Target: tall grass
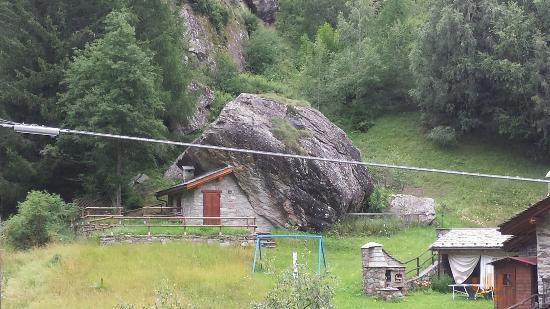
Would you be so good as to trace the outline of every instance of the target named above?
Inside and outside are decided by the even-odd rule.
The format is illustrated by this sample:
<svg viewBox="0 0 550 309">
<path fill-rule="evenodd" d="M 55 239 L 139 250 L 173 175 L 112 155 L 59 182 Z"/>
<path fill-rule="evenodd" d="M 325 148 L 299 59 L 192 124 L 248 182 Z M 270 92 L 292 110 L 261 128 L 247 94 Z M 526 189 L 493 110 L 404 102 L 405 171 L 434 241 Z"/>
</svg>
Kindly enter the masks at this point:
<svg viewBox="0 0 550 309">
<path fill-rule="evenodd" d="M 238 308 L 247 307 L 251 301 L 258 300 L 265 294 L 267 283 L 252 277 L 250 273 L 251 250 L 237 246 L 230 247 L 210 246 L 205 244 L 183 243 L 126 245 L 102 247 L 91 243 L 78 243 L 69 245 L 51 245 L 47 247 L 26 252 L 18 252 L 9 254 L 6 261 L 8 267 L 6 275 L 8 279 L 4 302 L 7 308 L 20 308 L 24 307 L 43 308 L 112 308 L 119 303 L 130 303 L 139 307 L 154 303 L 154 290 L 167 283 L 174 286 L 188 302 L 202 308 L 218 308 L 223 307 Z M 49 263 L 54 255 L 58 261 L 54 264 Z"/>
</svg>

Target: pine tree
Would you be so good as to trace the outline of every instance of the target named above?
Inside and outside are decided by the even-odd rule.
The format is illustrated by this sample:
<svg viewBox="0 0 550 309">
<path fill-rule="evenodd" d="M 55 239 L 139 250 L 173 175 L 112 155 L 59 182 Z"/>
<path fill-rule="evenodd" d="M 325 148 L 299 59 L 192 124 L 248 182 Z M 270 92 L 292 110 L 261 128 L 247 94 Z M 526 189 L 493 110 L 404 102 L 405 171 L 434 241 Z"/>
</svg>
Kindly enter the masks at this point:
<svg viewBox="0 0 550 309">
<path fill-rule="evenodd" d="M 110 12 L 105 19 L 105 35 L 93 42 L 77 53 L 69 67 L 64 81 L 67 88 L 60 101 L 66 116 L 64 124 L 78 129 L 100 131 L 118 134 L 148 137 L 159 136 L 166 130 L 159 117 L 164 111 L 164 104 L 161 100 L 161 79 L 153 63 L 153 55 L 148 49 L 144 48 L 136 38 L 134 27 L 130 24 L 131 14 L 124 10 Z M 92 156 L 95 160 L 95 186 L 105 180 L 108 193 L 114 194 L 114 204 L 118 206 L 122 205 L 122 187 L 128 180 L 132 167 L 151 158 L 153 152 L 150 147 L 134 143 L 128 144 L 115 140 L 97 139 L 92 142 Z"/>
</svg>

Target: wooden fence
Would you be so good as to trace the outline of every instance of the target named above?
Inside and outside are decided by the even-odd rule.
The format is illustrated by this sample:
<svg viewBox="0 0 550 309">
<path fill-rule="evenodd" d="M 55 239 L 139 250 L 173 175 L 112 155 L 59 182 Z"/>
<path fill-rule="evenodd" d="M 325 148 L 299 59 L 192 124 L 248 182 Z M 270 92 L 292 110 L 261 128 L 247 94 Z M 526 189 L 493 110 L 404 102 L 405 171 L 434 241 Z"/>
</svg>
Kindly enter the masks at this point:
<svg viewBox="0 0 550 309">
<path fill-rule="evenodd" d="M 421 271 L 425 269 L 431 265 L 433 265 L 438 258 L 437 253 L 430 250 L 426 250 L 419 255 L 411 259 L 404 262 L 406 267 L 406 271 L 405 275 L 409 275 L 409 274 L 413 273 L 417 276 L 419 276 Z"/>
<path fill-rule="evenodd" d="M 381 218 L 385 220 L 390 219 L 398 219 L 402 220 L 405 224 L 409 225 L 420 222 L 420 218 L 421 214 L 409 214 L 397 215 L 396 213 L 386 212 L 381 213 L 350 213 L 346 214 L 346 218 L 353 218 L 357 219 L 359 218 L 370 219 Z"/>
</svg>

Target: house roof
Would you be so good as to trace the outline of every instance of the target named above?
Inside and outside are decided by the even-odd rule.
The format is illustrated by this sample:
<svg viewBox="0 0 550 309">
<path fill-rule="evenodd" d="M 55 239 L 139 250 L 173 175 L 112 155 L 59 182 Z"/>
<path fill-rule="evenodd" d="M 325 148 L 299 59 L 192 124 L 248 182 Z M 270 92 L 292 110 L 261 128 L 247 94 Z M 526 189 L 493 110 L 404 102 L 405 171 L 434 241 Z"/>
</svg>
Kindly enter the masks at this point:
<svg viewBox="0 0 550 309">
<path fill-rule="evenodd" d="M 531 228 L 533 228 L 537 220 L 543 217 L 550 209 L 550 197 L 546 197 L 540 201 L 530 206 L 524 210 L 518 213 L 499 225 L 499 230 L 503 233 L 507 234 L 514 235 L 522 234 L 526 232 Z"/>
<path fill-rule="evenodd" d="M 536 242 L 536 227 L 537 221 L 541 220 L 550 209 L 550 197 L 546 197 L 546 198 L 530 206 L 524 210 L 518 213 L 499 225 L 499 229 L 502 233 L 512 235 L 514 236 L 504 242 L 504 249 L 507 251 L 515 251 L 531 243 Z"/>
<path fill-rule="evenodd" d="M 430 247 L 430 249 L 435 250 L 446 249 L 450 250 L 465 249 L 501 249 L 503 245 L 503 242 L 512 237 L 508 235 L 503 235 L 495 228 L 455 228 L 457 229 L 452 229 L 438 238 Z"/>
<path fill-rule="evenodd" d="M 520 256 L 516 257 L 508 257 L 494 261 L 488 264 L 498 264 L 511 261 L 515 261 L 526 264 L 536 266 L 537 264 L 537 257 L 535 256 Z"/>
<path fill-rule="evenodd" d="M 191 190 L 199 187 L 214 180 L 218 180 L 229 174 L 233 172 L 234 168 L 232 166 L 228 166 L 205 174 L 204 174 L 189 180 L 182 183 L 160 191 L 156 192 L 156 196 L 158 197 L 186 190 Z"/>
</svg>

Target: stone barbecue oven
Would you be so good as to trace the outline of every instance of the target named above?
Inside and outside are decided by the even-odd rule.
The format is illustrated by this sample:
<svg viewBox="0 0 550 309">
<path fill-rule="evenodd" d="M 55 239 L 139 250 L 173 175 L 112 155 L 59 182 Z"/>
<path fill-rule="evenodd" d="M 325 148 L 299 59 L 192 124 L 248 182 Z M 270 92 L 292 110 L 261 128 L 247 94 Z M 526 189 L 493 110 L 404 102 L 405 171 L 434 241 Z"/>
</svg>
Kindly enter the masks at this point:
<svg viewBox="0 0 550 309">
<path fill-rule="evenodd" d="M 399 261 L 391 256 L 384 250 L 382 245 L 374 242 L 369 242 L 361 247 L 362 257 L 363 281 L 363 289 L 365 294 L 379 296 L 387 300 L 402 297 L 405 293 L 405 266 Z"/>
</svg>

